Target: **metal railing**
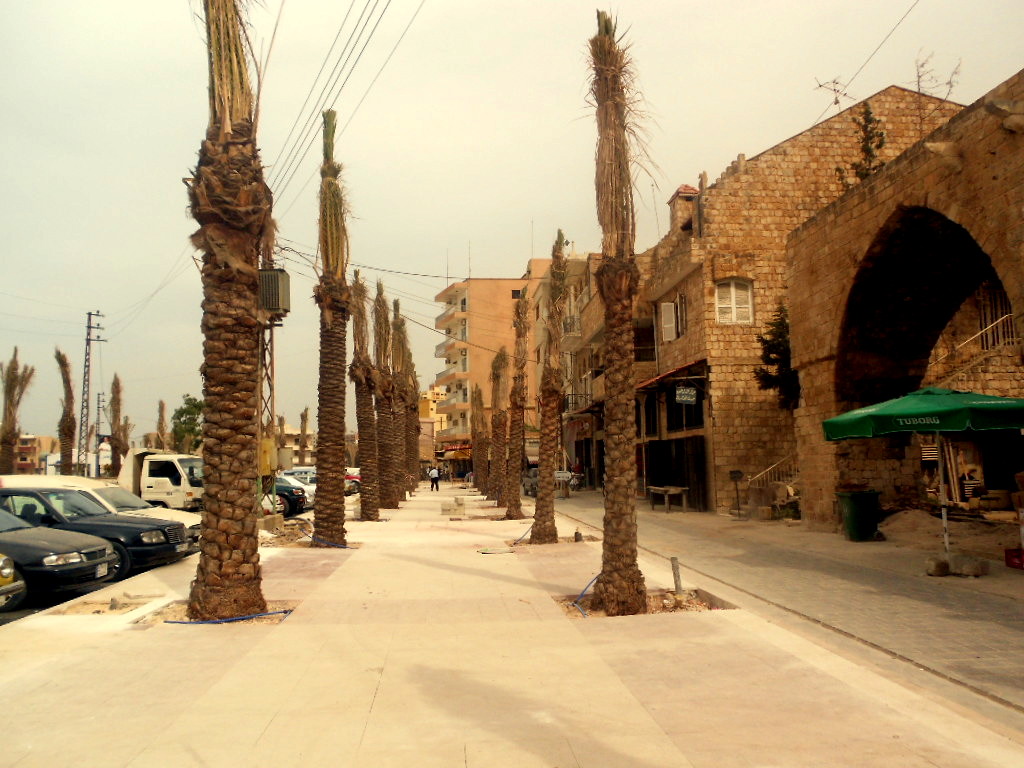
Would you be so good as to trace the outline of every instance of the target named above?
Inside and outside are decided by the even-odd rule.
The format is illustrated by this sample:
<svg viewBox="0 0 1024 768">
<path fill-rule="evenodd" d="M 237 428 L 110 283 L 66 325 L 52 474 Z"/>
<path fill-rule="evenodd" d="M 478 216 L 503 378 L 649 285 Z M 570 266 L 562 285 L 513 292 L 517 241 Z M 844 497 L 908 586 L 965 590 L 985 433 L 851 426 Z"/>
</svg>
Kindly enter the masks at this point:
<svg viewBox="0 0 1024 768">
<path fill-rule="evenodd" d="M 956 345 L 953 349 L 935 359 L 935 364 L 939 363 L 965 346 L 976 340 L 981 339 L 982 347 L 985 351 L 1018 342 L 1019 338 L 1016 333 L 1012 314 L 1006 314 L 1001 317 L 972 336 Z"/>
<path fill-rule="evenodd" d="M 758 473 L 748 478 L 748 486 L 752 488 L 767 488 L 772 482 L 791 482 L 800 474 L 796 465 L 796 457 L 791 454 Z"/>
<path fill-rule="evenodd" d="M 563 333 L 566 335 L 571 335 L 575 336 L 580 334 L 581 330 L 580 319 L 577 315 L 563 318 Z"/>
</svg>

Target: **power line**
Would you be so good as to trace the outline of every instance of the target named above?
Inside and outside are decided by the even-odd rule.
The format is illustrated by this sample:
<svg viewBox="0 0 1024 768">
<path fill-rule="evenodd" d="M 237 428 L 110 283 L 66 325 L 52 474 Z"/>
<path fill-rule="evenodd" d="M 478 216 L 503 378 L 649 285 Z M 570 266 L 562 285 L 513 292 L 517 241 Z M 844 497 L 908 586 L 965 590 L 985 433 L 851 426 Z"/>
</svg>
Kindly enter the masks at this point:
<svg viewBox="0 0 1024 768">
<path fill-rule="evenodd" d="M 354 109 L 351 112 L 348 119 L 338 133 L 339 137 L 343 134 L 357 113 L 359 109 L 406 35 L 427 0 L 422 0 L 381 66 L 373 78 Z M 292 200 L 280 215 L 282 217 L 287 214 L 298 200 L 316 174 L 315 170 L 307 179 Z"/>
<path fill-rule="evenodd" d="M 296 145 L 296 149 L 306 142 L 300 153 L 294 156 L 290 171 L 286 170 L 281 172 L 289 174 L 283 183 L 277 184 L 281 181 L 279 176 L 274 186 L 279 186 L 274 192 L 276 197 L 283 197 L 288 187 L 317 138 L 315 115 L 313 113 L 306 132 Z M 340 96 L 373 37 L 392 0 L 387 0 L 386 5 L 370 31 L 343 81 L 334 93 L 329 102 L 332 108 Z M 380 0 L 375 0 L 371 14 L 364 23 L 355 42 L 358 44 L 359 40 L 368 25 L 373 13 Z M 344 71 L 343 67 L 329 86 L 333 87 Z"/>
<path fill-rule="evenodd" d="M 837 103 L 839 95 L 847 95 L 845 91 L 852 83 L 893 34 L 896 30 L 919 3 L 921 0 L 913 0 L 910 6 L 907 10 L 893 26 L 878 45 L 865 60 L 850 79 L 843 85 L 833 81 L 832 82 L 837 85 L 842 85 L 843 94 L 836 93 L 836 101 Z M 812 123 L 817 124 L 825 114 L 834 104 L 835 102 L 829 104 L 819 115 Z"/>
</svg>

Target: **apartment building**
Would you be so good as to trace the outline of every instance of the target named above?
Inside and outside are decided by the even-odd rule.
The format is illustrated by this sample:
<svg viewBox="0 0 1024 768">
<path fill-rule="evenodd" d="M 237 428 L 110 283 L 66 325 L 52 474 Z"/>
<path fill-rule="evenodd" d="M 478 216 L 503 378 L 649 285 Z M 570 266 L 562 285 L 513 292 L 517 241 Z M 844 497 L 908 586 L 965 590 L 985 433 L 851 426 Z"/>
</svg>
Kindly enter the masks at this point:
<svg viewBox="0 0 1024 768">
<path fill-rule="evenodd" d="M 486 417 L 490 419 L 491 407 L 490 371 L 493 357 L 503 345 L 511 356 L 516 342 L 513 324 L 514 306 L 524 290 L 529 297 L 545 273 L 551 259 L 529 259 L 525 273 L 520 278 L 469 278 L 451 284 L 436 295 L 435 300 L 445 306 L 435 320 L 435 328 L 445 336 L 435 348 L 435 357 L 444 360 L 445 367 L 435 377 L 434 386 L 444 391 L 446 397 L 437 403 L 437 413 L 447 419 L 447 426 L 436 433 L 435 448 L 440 458 L 461 463 L 453 471 L 467 471 L 471 453 L 471 394 L 474 384 L 483 390 Z M 537 431 L 536 403 L 536 357 L 527 362 L 527 408 L 525 417 L 528 435 Z"/>
</svg>

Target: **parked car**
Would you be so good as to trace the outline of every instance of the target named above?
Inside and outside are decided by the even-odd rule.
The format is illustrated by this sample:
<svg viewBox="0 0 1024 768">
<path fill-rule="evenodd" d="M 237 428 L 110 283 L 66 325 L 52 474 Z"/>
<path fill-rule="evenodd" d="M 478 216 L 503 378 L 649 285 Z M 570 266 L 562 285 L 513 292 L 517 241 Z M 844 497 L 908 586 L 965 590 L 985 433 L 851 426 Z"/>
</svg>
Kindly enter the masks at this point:
<svg viewBox="0 0 1024 768">
<path fill-rule="evenodd" d="M 55 476 L 19 475 L 0 475 L 0 488 L 38 488 L 43 485 L 53 488 L 65 488 L 77 490 L 112 513 L 175 521 L 184 524 L 189 537 L 197 551 L 201 525 L 201 513 L 153 505 L 131 492 L 126 490 L 111 479 L 95 478 L 69 475 Z"/>
<path fill-rule="evenodd" d="M 32 526 L 4 509 L 0 509 L 0 548 L 12 562 L 13 582 L 21 582 L 24 589 L 12 591 L 0 610 L 13 610 L 29 594 L 56 592 L 90 587 L 110 580 L 116 572 L 117 558 L 112 545 L 103 539 L 83 533 Z M 9 569 L 0 562 L 0 574 Z"/>
<path fill-rule="evenodd" d="M 304 491 L 306 496 L 305 508 L 309 508 L 315 505 L 315 500 L 316 486 L 307 483 L 301 480 L 297 476 L 281 474 L 280 479 L 285 481 L 297 487 L 301 487 Z"/>
<path fill-rule="evenodd" d="M 290 479 L 282 477 L 277 477 L 275 484 L 275 491 L 278 497 L 285 506 L 284 516 L 290 516 L 301 514 L 305 509 L 307 503 L 305 489 L 299 484 L 293 484 Z"/>
<path fill-rule="evenodd" d="M 29 489 L 0 488 L 0 508 L 14 515 L 30 525 L 93 535 L 108 540 L 115 554 L 115 562 L 112 566 L 114 579 L 124 578 L 134 569 L 165 564 L 179 560 L 194 551 L 183 524 L 167 519 L 142 517 L 110 513 L 105 507 L 75 489 L 44 487 Z"/>
<path fill-rule="evenodd" d="M 294 477 L 300 481 L 307 485 L 316 485 L 316 466 L 305 465 L 307 466 L 296 466 L 283 471 L 282 474 Z"/>
<path fill-rule="evenodd" d="M 0 552 L 0 611 L 17 606 L 23 599 L 26 592 L 26 585 L 23 579 L 17 577 L 13 559 Z"/>
<path fill-rule="evenodd" d="M 359 467 L 346 467 L 346 471 L 344 491 L 345 495 L 351 495 L 360 493 L 361 489 L 361 475 Z"/>
</svg>

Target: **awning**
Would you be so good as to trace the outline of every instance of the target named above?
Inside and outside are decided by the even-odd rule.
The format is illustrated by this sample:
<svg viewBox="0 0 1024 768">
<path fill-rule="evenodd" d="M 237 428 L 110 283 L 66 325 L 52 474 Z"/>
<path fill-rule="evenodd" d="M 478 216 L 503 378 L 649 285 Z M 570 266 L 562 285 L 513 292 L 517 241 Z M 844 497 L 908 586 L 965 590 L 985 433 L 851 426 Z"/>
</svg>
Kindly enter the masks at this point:
<svg viewBox="0 0 1024 768">
<path fill-rule="evenodd" d="M 694 366 L 696 363 L 690 363 L 678 367 L 637 384 L 636 388 L 638 391 L 653 388 L 662 383 L 669 383 L 666 381 L 670 377 L 676 376 Z M 702 375 L 698 376 L 684 377 L 679 378 L 706 378 Z"/>
<path fill-rule="evenodd" d="M 445 451 L 442 457 L 443 460 L 467 460 L 471 459 L 471 450 L 454 450 L 452 451 Z"/>
</svg>

